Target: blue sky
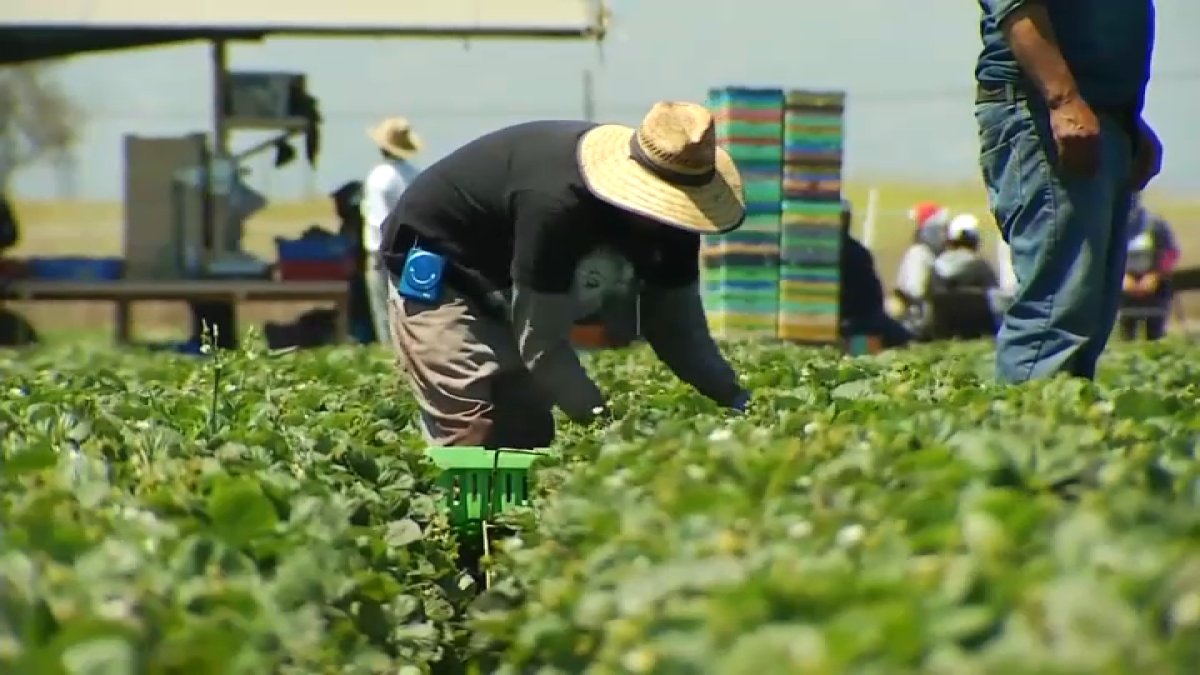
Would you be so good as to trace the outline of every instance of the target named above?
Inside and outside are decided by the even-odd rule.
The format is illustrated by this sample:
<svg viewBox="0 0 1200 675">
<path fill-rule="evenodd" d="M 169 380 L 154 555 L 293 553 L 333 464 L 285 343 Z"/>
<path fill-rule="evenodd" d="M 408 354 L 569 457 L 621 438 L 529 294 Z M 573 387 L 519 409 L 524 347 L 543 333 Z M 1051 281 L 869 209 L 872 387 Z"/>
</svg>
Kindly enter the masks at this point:
<svg viewBox="0 0 1200 675">
<path fill-rule="evenodd" d="M 302 164 L 275 170 L 265 161 L 253 163 L 252 183 L 275 201 L 323 193 L 364 173 L 376 156 L 363 131 L 380 117 L 397 114 L 411 118 L 426 142 L 426 164 L 485 131 L 527 119 L 582 117 L 582 72 L 594 69 L 597 118 L 634 124 L 655 99 L 702 99 L 710 86 L 731 84 L 845 89 L 849 94 L 847 118 L 848 168 L 850 178 L 924 177 L 931 181 L 968 181 L 976 176 L 976 144 L 972 105 L 972 73 L 979 42 L 977 4 L 968 0 L 843 0 L 836 2 L 765 0 L 613 0 L 614 28 L 607 43 L 415 41 L 392 39 L 280 39 L 237 45 L 230 54 L 234 69 L 305 72 L 325 115 L 322 156 L 315 171 Z M 18 195 L 35 198 L 119 199 L 122 192 L 121 150 L 123 134 L 170 135 L 210 128 L 208 47 L 191 44 L 78 57 L 63 62 L 58 77 L 84 108 L 88 121 L 72 170 L 38 167 L 19 173 L 15 187 Z M 1194 122 L 1200 98 L 1200 1 L 1158 0 L 1158 44 L 1147 113 L 1168 146 L 1160 188 L 1179 193 L 1200 193 L 1200 138 Z M 235 148 L 246 147 L 263 137 L 248 133 L 235 136 Z"/>
</svg>

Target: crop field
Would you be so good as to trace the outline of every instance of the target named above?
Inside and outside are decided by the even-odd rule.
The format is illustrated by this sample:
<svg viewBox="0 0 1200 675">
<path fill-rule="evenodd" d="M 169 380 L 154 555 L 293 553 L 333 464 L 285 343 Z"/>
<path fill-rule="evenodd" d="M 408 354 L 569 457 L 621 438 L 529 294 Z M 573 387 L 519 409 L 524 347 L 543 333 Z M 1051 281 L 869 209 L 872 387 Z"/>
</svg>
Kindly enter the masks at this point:
<svg viewBox="0 0 1200 675">
<path fill-rule="evenodd" d="M 733 344 L 727 350 L 757 398 L 746 417 L 730 417 L 670 376 L 645 347 L 588 356 L 588 366 L 611 397 L 618 419 L 604 428 L 560 426 L 561 436 L 535 473 L 535 503 L 503 514 L 512 531 L 483 563 L 495 576 L 486 593 L 460 568 L 455 538 L 411 418 L 414 407 L 382 349 L 337 349 L 273 355 L 249 344 L 246 350 L 195 358 L 84 347 L 55 347 L 0 356 L 0 672 L 46 675 L 192 675 L 464 673 L 781 675 L 795 673 L 1193 673 L 1200 660 L 1200 350 L 1178 342 L 1114 346 L 1097 383 L 1060 380 L 1015 387 L 993 385 L 988 345 L 942 345 L 858 359 L 797 347 Z"/>
</svg>

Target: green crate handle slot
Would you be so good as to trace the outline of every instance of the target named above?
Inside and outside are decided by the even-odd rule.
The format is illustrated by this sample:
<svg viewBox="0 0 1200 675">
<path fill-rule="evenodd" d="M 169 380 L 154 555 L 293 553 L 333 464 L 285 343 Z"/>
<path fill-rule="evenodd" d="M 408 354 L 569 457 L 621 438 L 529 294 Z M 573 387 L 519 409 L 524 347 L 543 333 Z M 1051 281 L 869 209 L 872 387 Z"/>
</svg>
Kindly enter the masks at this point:
<svg viewBox="0 0 1200 675">
<path fill-rule="evenodd" d="M 546 452 L 537 450 L 501 449 L 487 449 L 479 447 L 429 447 L 425 454 L 442 470 L 435 483 L 447 490 L 446 506 L 452 524 L 459 527 L 486 520 L 511 506 L 529 503 L 529 471 L 538 458 L 546 456 Z"/>
</svg>

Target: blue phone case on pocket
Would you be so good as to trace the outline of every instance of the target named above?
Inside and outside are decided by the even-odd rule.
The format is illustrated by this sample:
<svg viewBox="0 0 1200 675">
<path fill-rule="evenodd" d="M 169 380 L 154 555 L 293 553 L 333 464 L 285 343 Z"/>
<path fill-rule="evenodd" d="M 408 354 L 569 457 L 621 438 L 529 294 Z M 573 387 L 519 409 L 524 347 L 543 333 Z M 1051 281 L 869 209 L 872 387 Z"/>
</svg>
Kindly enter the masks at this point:
<svg viewBox="0 0 1200 675">
<path fill-rule="evenodd" d="M 443 288 L 443 279 L 446 263 L 446 257 L 423 249 L 415 245 L 409 252 L 406 257 L 397 291 L 402 297 L 426 303 L 435 303 L 440 300 Z"/>
</svg>

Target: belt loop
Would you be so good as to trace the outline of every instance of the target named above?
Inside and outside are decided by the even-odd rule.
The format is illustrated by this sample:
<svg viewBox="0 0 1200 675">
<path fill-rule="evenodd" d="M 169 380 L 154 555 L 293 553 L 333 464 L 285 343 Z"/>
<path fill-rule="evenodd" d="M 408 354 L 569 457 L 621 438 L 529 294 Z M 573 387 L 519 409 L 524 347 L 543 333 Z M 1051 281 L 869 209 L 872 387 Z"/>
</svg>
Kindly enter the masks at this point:
<svg viewBox="0 0 1200 675">
<path fill-rule="evenodd" d="M 1015 103 L 1017 101 L 1016 88 L 1011 82 L 1004 82 L 1004 92 L 1005 102 L 1011 104 Z"/>
</svg>

